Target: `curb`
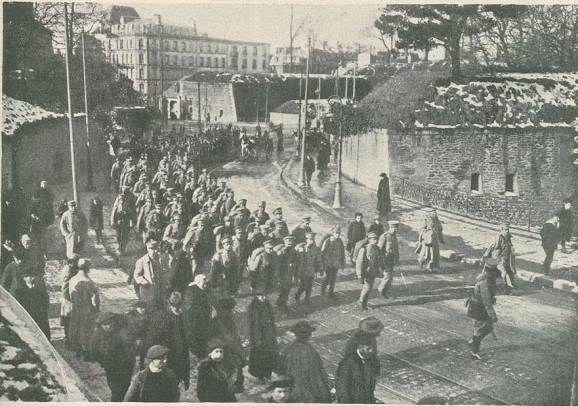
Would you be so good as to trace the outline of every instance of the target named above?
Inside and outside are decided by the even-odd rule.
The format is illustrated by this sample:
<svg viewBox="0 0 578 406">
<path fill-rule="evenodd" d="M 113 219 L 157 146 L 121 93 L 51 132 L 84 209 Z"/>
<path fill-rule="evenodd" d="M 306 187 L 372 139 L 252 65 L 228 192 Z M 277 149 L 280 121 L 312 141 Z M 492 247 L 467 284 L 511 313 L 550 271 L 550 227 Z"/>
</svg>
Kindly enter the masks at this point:
<svg viewBox="0 0 578 406">
<path fill-rule="evenodd" d="M 300 188 L 291 181 L 285 178 L 285 172 L 292 162 L 291 158 L 281 167 L 279 178 L 281 185 L 293 195 L 299 199 L 314 205 L 317 210 L 337 219 L 343 220 L 342 215 L 336 210 L 329 207 L 318 199 L 310 198 L 303 193 Z M 522 280 L 546 288 L 550 288 L 578 294 L 578 285 L 574 282 L 563 279 L 554 279 L 539 273 L 522 270 L 518 270 L 517 277 Z M 455 262 L 459 262 L 474 266 L 478 266 L 482 263 L 479 258 L 464 257 L 462 253 L 447 249 L 448 250 L 440 250 L 440 256 L 445 259 Z M 401 241 L 406 243 L 411 247 L 416 247 L 416 243 L 402 238 L 397 238 Z"/>
</svg>

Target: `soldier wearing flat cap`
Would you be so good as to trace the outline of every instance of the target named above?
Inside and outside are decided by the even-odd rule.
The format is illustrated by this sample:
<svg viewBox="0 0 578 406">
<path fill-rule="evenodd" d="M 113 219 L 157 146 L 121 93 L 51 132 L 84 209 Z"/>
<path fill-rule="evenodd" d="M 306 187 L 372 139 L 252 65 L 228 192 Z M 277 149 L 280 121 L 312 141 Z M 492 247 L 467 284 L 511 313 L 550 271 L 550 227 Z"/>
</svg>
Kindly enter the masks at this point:
<svg viewBox="0 0 578 406">
<path fill-rule="evenodd" d="M 72 258 L 75 253 L 80 254 L 86 240 L 88 228 L 88 224 L 86 218 L 82 212 L 78 209 L 76 201 L 72 200 L 68 202 L 68 210 L 63 213 L 60 222 L 60 230 L 65 240 L 66 246 L 66 254 L 67 258 Z"/>
<path fill-rule="evenodd" d="M 289 329 L 296 337 L 295 341 L 283 350 L 280 355 L 280 370 L 292 378 L 294 383 L 293 394 L 294 401 L 298 403 L 331 403 L 331 398 L 328 378 L 322 360 L 316 349 L 308 342 L 315 328 L 307 321 L 298 321 Z"/>
<path fill-rule="evenodd" d="M 175 374 L 179 382 L 182 382 L 185 388 L 188 389 L 190 372 L 189 349 L 183 312 L 184 301 L 181 293 L 177 292 L 171 292 L 163 307 L 152 311 L 148 319 L 147 330 L 147 334 L 145 340 L 145 346 L 149 348 L 154 345 L 163 345 L 169 349 L 168 360 L 168 366 Z"/>
<path fill-rule="evenodd" d="M 299 279 L 299 287 L 295 294 L 295 299 L 296 303 L 299 303 L 302 294 L 305 293 L 305 298 L 306 304 L 310 304 L 310 298 L 314 279 L 317 274 L 323 275 L 324 270 L 321 252 L 315 241 L 315 233 L 309 232 L 305 236 L 305 242 L 296 245 L 296 250 L 298 254 L 299 262 L 298 270 L 297 274 Z"/>
<path fill-rule="evenodd" d="M 168 356 L 170 352 L 168 348 L 162 345 L 154 345 L 149 348 L 147 352 L 148 365 L 146 369 L 142 370 L 135 375 L 132 380 L 129 388 L 124 398 L 124 402 L 178 402 L 180 398 L 180 393 L 176 376 L 171 369 L 167 367 Z"/>
<path fill-rule="evenodd" d="M 230 237 L 226 236 L 221 241 L 222 248 L 215 253 L 211 261 L 209 277 L 209 282 L 212 289 L 219 294 L 224 294 L 226 290 L 231 295 L 237 295 L 241 279 L 240 270 L 240 264 L 239 259 L 232 248 L 232 242 Z"/>
<path fill-rule="evenodd" d="M 193 221 L 184 238 L 183 243 L 185 250 L 189 252 L 192 263 L 194 274 L 201 273 L 208 271 L 210 265 L 210 261 L 214 254 L 216 249 L 215 242 L 215 238 L 206 217 L 201 215 L 198 219 L 198 224 L 192 227 Z"/>
<path fill-rule="evenodd" d="M 321 252 L 326 276 L 321 285 L 321 295 L 324 296 L 327 290 L 330 298 L 334 298 L 334 292 L 338 271 L 345 268 L 345 247 L 341 237 L 341 227 L 337 225 L 332 228 L 331 233 L 323 241 L 321 245 Z"/>
<path fill-rule="evenodd" d="M 344 353 L 344 357 L 340 362 L 336 374 L 335 386 L 338 403 L 353 403 L 366 404 L 375 403 L 374 393 L 376 382 L 380 372 L 380 364 L 377 352 L 377 344 L 376 337 L 380 334 L 384 327 L 382 323 L 374 317 L 369 317 L 361 321 L 357 330 L 353 332 L 346 345 Z"/>
<path fill-rule="evenodd" d="M 279 238 L 281 239 L 289 234 L 289 230 L 287 224 L 283 218 L 283 212 L 281 207 L 277 207 L 273 212 L 273 218 L 268 223 L 270 230 L 274 230 L 275 238 Z"/>
<path fill-rule="evenodd" d="M 162 205 L 158 200 L 154 205 L 153 209 L 147 214 L 145 221 L 145 228 L 146 234 L 148 239 L 153 239 L 159 241 L 161 240 L 163 231 L 166 223 L 165 222 L 166 220 L 162 209 Z"/>
<path fill-rule="evenodd" d="M 90 352 L 90 358 L 101 365 L 105 372 L 108 385 L 111 391 L 111 402 L 121 402 L 124 398 L 130 384 L 135 362 L 135 357 L 130 344 L 127 339 L 120 334 L 119 315 L 109 312 L 104 312 L 99 314 L 96 320 L 96 328 L 91 339 Z"/>
<path fill-rule="evenodd" d="M 274 246 L 274 240 L 268 240 L 263 243 L 263 247 L 257 249 L 252 253 L 250 261 L 251 262 L 250 273 L 251 287 L 252 291 L 256 290 L 258 285 L 262 284 L 267 293 L 271 292 L 273 286 L 274 278 L 277 273 L 278 265 L 278 260 L 277 256 L 273 250 Z"/>
<path fill-rule="evenodd" d="M 270 215 L 266 212 L 266 203 L 265 201 L 261 201 L 257 210 L 255 210 L 252 214 L 252 221 L 257 223 L 258 225 L 262 225 L 267 223 L 270 219 Z"/>
<path fill-rule="evenodd" d="M 135 197 L 127 186 L 121 188 L 121 192 L 116 199 L 111 210 L 110 222 L 110 226 L 115 229 L 116 233 L 119 252 L 122 256 L 125 253 L 127 244 L 128 244 L 130 231 L 136 220 L 136 212 Z"/>
<path fill-rule="evenodd" d="M 139 299 L 151 304 L 153 303 L 162 303 L 166 293 L 167 283 L 167 267 L 166 258 L 161 254 L 159 245 L 157 241 L 151 240 L 146 243 L 147 253 L 136 261 L 133 276 L 135 287 L 138 291 Z"/>
<path fill-rule="evenodd" d="M 310 226 L 311 221 L 311 217 L 307 216 L 306 216 L 302 218 L 302 221 L 300 225 L 296 226 L 293 230 L 291 234 L 295 237 L 296 241 L 296 244 L 299 244 L 305 242 L 305 235 L 308 233 L 312 232 L 312 230 Z"/>
<path fill-rule="evenodd" d="M 362 289 L 360 294 L 359 303 L 362 310 L 368 310 L 367 306 L 370 292 L 372 290 L 375 279 L 381 275 L 383 267 L 383 262 L 380 250 L 377 244 L 378 238 L 375 233 L 369 233 L 367 236 L 367 244 L 358 250 L 356 262 L 356 274 L 359 281 L 362 285 Z"/>
<path fill-rule="evenodd" d="M 299 263 L 299 257 L 295 249 L 295 238 L 292 236 L 286 236 L 283 240 L 283 244 L 275 247 L 275 251 L 278 258 L 279 295 L 275 305 L 282 309 L 287 309 L 287 303 L 292 285 L 292 282 L 296 275 Z"/>
<path fill-rule="evenodd" d="M 385 298 L 388 299 L 388 290 L 390 289 L 393 278 L 394 267 L 399 264 L 399 247 L 397 237 L 397 233 L 399 222 L 397 221 L 388 221 L 389 228 L 388 231 L 384 233 L 379 237 L 378 244 L 381 254 L 382 264 L 384 272 L 384 276 L 378 288 L 378 292 Z"/>
</svg>

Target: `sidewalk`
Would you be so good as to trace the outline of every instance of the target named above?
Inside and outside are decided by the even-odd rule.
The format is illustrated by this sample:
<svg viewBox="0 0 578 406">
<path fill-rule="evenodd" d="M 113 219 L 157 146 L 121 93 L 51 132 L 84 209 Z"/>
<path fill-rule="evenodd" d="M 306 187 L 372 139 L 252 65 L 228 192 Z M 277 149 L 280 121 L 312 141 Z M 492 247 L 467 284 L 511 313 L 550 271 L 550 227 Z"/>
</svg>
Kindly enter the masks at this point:
<svg viewBox="0 0 578 406">
<path fill-rule="evenodd" d="M 342 209 L 332 209 L 336 174 L 336 167 L 332 164 L 325 173 L 315 172 L 312 179 L 310 188 L 303 189 L 299 186 L 300 172 L 300 162 L 293 159 L 285 164 L 280 175 L 281 184 L 295 195 L 312 203 L 319 209 L 339 219 L 353 219 L 355 212 L 363 212 L 366 227 L 370 225 L 376 212 L 376 191 L 355 183 L 345 177 L 342 178 Z M 578 250 L 568 254 L 556 251 L 550 275 L 546 277 L 542 271 L 542 263 L 544 255 L 538 235 L 528 232 L 512 230 L 514 245 L 516 249 L 516 262 L 519 279 L 539 284 L 543 286 L 578 293 Z M 438 215 L 443 225 L 445 242 L 442 246 L 441 256 L 452 261 L 460 261 L 477 266 L 484 251 L 494 240 L 499 230 L 493 225 L 438 209 Z M 400 240 L 414 247 L 423 218 L 420 204 L 392 197 L 393 211 L 390 218 L 400 221 Z"/>
</svg>

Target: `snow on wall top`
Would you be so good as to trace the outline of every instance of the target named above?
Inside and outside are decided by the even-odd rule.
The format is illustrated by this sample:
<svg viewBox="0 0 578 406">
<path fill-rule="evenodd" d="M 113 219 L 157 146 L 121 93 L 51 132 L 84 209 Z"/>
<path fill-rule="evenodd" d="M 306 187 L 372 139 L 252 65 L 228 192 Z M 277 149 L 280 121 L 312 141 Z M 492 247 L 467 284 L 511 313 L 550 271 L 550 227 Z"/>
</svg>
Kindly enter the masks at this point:
<svg viewBox="0 0 578 406">
<path fill-rule="evenodd" d="M 32 123 L 51 118 L 60 118 L 67 117 L 67 114 L 58 113 L 47 111 L 42 108 L 20 100 L 14 99 L 5 95 L 2 95 L 2 135 L 8 136 L 12 136 L 22 125 Z M 83 117 L 85 113 L 75 113 L 73 117 Z"/>
<path fill-rule="evenodd" d="M 563 127 L 574 127 L 572 123 L 578 115 L 578 73 L 560 73 L 544 74 L 536 73 L 500 74 L 490 77 L 481 77 L 464 85 L 451 82 L 447 85 L 436 87 L 433 100 L 425 101 L 422 108 L 415 111 L 414 127 L 419 128 L 452 128 L 467 127 L 490 128 Z"/>
</svg>

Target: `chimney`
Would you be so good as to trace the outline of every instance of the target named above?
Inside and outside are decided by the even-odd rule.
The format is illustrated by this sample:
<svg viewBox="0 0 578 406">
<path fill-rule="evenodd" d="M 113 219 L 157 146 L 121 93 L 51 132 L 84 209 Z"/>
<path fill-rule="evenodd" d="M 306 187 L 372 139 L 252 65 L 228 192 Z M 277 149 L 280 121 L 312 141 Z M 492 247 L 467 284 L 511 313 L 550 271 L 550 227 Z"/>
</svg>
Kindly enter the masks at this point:
<svg viewBox="0 0 578 406">
<path fill-rule="evenodd" d="M 195 34 L 196 35 L 197 35 L 197 31 L 196 20 L 194 19 L 192 19 L 192 24 L 193 30 Z"/>
<path fill-rule="evenodd" d="M 153 17 L 153 23 L 157 25 L 161 25 L 161 16 L 158 14 L 154 14 Z"/>
</svg>

